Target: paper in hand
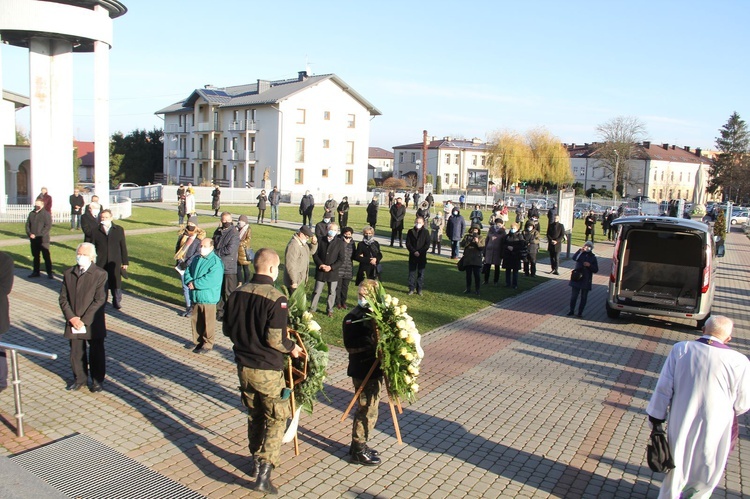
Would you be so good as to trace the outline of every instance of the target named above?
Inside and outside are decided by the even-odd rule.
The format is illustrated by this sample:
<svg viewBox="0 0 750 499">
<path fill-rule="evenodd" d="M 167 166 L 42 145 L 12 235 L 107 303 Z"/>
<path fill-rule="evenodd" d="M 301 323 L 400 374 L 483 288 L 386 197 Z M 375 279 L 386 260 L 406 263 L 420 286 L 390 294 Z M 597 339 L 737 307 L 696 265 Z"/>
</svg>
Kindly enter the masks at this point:
<svg viewBox="0 0 750 499">
<path fill-rule="evenodd" d="M 73 327 L 72 328 L 72 333 L 75 334 L 86 334 L 86 326 L 84 325 L 82 325 L 80 329 Z"/>
</svg>

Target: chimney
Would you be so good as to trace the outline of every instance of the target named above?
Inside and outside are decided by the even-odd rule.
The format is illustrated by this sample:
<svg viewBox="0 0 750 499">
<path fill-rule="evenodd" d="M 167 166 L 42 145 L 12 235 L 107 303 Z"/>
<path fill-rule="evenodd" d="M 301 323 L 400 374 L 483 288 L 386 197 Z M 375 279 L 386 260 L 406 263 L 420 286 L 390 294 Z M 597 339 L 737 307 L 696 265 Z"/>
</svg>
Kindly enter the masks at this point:
<svg viewBox="0 0 750 499">
<path fill-rule="evenodd" d="M 271 85 L 269 80 L 262 80 L 258 79 L 257 82 L 257 93 L 259 94 L 264 92 L 270 89 Z"/>
<path fill-rule="evenodd" d="M 669 144 L 667 143 L 663 143 L 662 145 L 663 149 L 668 150 L 669 150 Z"/>
<path fill-rule="evenodd" d="M 672 150 L 675 150 L 675 147 L 677 146 L 673 145 L 671 146 Z"/>
<path fill-rule="evenodd" d="M 214 89 L 215 87 L 211 84 L 206 84 L 205 86 L 204 84 L 204 89 Z"/>
<path fill-rule="evenodd" d="M 702 151 L 701 148 L 696 148 L 695 151 L 695 155 L 699 157 L 703 156 L 702 155 Z"/>
<path fill-rule="evenodd" d="M 643 146 L 645 149 L 649 149 L 651 144 L 651 142 L 649 141 L 643 141 Z"/>
<path fill-rule="evenodd" d="M 684 150 L 688 152 L 690 152 L 690 148 L 691 150 L 690 146 L 684 146 Z"/>
<path fill-rule="evenodd" d="M 574 143 L 573 143 L 570 145 L 570 149 L 574 149 L 576 148 L 576 144 Z"/>
<path fill-rule="evenodd" d="M 307 71 L 299 71 L 298 74 L 298 81 L 304 81 L 307 79 L 308 75 Z"/>
</svg>

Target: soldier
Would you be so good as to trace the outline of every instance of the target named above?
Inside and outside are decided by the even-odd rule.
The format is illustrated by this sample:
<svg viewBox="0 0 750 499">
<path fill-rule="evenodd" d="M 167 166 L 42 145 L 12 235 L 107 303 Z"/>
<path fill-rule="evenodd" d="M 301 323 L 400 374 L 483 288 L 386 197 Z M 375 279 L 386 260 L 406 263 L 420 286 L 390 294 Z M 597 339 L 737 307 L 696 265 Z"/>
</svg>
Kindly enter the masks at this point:
<svg viewBox="0 0 750 499">
<path fill-rule="evenodd" d="M 249 412 L 248 425 L 249 450 L 251 454 L 250 478 L 257 479 L 252 489 L 276 495 L 278 491 L 271 481 L 271 472 L 280 463 L 280 449 L 287 419 L 291 411 L 285 392 L 284 365 L 285 353 L 297 358 L 303 350 L 288 337 L 287 330 L 288 305 L 286 296 L 274 287 L 274 282 L 278 277 L 280 260 L 278 254 L 270 248 L 262 248 L 256 253 L 254 263 L 255 273 L 250 282 L 235 290 L 229 297 L 226 307 L 226 320 L 223 324 L 223 333 L 231 338 L 238 370 L 242 400 Z"/>
</svg>

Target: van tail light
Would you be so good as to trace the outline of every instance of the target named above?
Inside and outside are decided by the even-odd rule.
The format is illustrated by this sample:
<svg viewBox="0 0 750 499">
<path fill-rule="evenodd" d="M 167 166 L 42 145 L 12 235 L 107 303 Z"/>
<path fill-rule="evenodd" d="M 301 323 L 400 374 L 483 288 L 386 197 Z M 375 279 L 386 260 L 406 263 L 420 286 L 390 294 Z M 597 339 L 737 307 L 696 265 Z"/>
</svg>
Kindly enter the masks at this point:
<svg viewBox="0 0 750 499">
<path fill-rule="evenodd" d="M 705 245 L 705 254 L 704 258 L 705 260 L 705 264 L 703 269 L 702 282 L 701 293 L 707 293 L 710 287 L 711 269 L 710 263 L 711 261 L 711 250 L 710 245 Z"/>
<path fill-rule="evenodd" d="M 612 264 L 610 276 L 610 282 L 615 284 L 617 271 L 620 240 L 619 233 L 616 239 L 615 246 L 613 251 L 612 260 Z"/>
</svg>

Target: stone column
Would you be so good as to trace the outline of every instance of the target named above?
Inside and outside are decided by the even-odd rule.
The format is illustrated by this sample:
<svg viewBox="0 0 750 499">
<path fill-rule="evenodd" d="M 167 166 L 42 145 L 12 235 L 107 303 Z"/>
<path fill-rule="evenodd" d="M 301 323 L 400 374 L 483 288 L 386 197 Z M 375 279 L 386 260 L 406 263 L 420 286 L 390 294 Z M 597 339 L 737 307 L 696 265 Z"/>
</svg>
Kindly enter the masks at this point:
<svg viewBox="0 0 750 499">
<path fill-rule="evenodd" d="M 109 207 L 110 203 L 109 188 L 109 147 L 110 143 L 109 126 L 109 45 L 100 41 L 94 41 L 94 137 L 95 147 L 94 158 L 95 164 L 94 168 L 95 192 L 99 197 L 100 203 L 105 207 Z M 106 16 L 106 10 L 102 13 Z M 103 11 L 99 6 L 97 8 Z"/>
<path fill-rule="evenodd" d="M 0 165 L 2 169 L 0 172 L 0 213 L 5 213 L 7 204 L 6 201 L 6 185 L 5 178 L 6 180 L 5 163 L 5 148 L 0 139 Z M 0 37 L 0 101 L 2 98 L 3 81 L 2 64 L 2 49 L 3 45 L 2 41 L 2 37 Z M 3 127 L 7 125 L 4 120 L 0 120 L 0 137 L 5 137 L 7 132 Z"/>
</svg>

